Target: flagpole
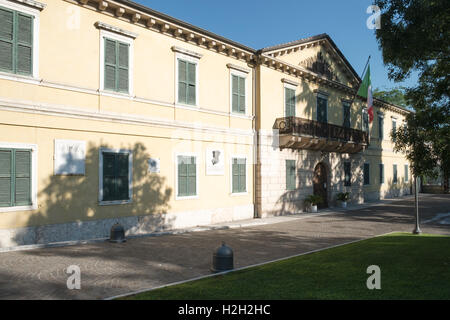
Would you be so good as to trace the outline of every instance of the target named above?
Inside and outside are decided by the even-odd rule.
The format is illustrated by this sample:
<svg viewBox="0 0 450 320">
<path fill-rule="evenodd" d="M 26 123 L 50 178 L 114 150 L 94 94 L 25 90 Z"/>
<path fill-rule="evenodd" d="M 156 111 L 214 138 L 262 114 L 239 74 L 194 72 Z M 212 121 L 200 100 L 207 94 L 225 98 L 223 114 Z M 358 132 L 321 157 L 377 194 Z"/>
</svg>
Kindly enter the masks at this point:
<svg viewBox="0 0 450 320">
<path fill-rule="evenodd" d="M 362 79 L 364 78 L 364 75 L 369 64 L 371 57 L 371 56 L 370 54 L 365 65 L 361 78 Z M 362 80 L 361 83 L 359 84 L 358 89 L 357 89 L 355 94 L 350 104 L 350 109 L 355 100 L 360 87 L 361 87 L 361 86 L 363 82 Z"/>
</svg>

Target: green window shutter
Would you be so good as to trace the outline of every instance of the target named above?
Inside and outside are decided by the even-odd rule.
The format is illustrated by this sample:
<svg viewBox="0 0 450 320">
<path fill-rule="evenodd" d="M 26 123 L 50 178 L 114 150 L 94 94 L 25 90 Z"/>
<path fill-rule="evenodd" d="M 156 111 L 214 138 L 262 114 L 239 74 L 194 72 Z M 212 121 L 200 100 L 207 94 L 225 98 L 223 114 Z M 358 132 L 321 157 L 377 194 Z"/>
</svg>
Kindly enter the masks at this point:
<svg viewBox="0 0 450 320">
<path fill-rule="evenodd" d="M 7 149 L 0 149 L 0 206 L 23 206 L 32 204 L 31 197 L 31 179 L 32 175 L 31 168 L 31 150 Z"/>
<path fill-rule="evenodd" d="M 392 121 L 392 141 L 395 142 L 396 140 L 396 121 Z"/>
<path fill-rule="evenodd" d="M 197 193 L 196 178 L 197 174 L 196 169 L 196 157 L 178 156 L 178 196 L 195 196 Z"/>
<path fill-rule="evenodd" d="M 13 20 L 14 14 L 12 11 L 0 8 L 0 70 L 12 72 L 14 71 L 13 66 L 13 57 L 14 37 Z"/>
<path fill-rule="evenodd" d="M 289 88 L 285 88 L 285 113 L 286 117 L 295 117 L 295 90 Z"/>
<path fill-rule="evenodd" d="M 196 169 L 196 158 L 194 157 L 188 157 L 187 174 L 188 179 L 188 183 L 187 188 L 189 197 L 190 196 L 195 196 L 197 193 L 196 178 L 197 174 Z"/>
<path fill-rule="evenodd" d="M 368 131 L 369 129 L 369 116 L 367 111 L 363 111 L 363 131 Z"/>
<path fill-rule="evenodd" d="M 378 126 L 379 133 L 378 131 L 379 135 L 379 137 L 381 141 L 384 137 L 384 121 L 383 117 L 379 117 L 378 119 L 378 123 L 379 127 Z"/>
<path fill-rule="evenodd" d="M 121 153 L 103 153 L 103 201 L 125 200 L 129 200 L 129 154 Z"/>
<path fill-rule="evenodd" d="M 109 201 L 114 200 L 115 196 L 115 155 L 112 153 L 104 153 L 103 156 L 103 201 Z"/>
<path fill-rule="evenodd" d="M 8 149 L 0 149 L 0 207 L 7 206 L 11 206 L 12 204 L 11 194 L 12 172 L 12 150 Z"/>
<path fill-rule="evenodd" d="M 317 120 L 318 122 L 327 123 L 327 99 L 321 97 L 317 97 Z"/>
<path fill-rule="evenodd" d="M 236 113 L 245 114 L 246 90 L 245 89 L 245 78 L 236 75 L 232 75 L 232 112 Z"/>
<path fill-rule="evenodd" d="M 196 104 L 196 65 L 193 63 L 187 63 L 187 78 L 188 82 L 187 89 L 187 104 L 194 105 Z"/>
<path fill-rule="evenodd" d="M 239 166 L 239 188 L 240 192 L 246 192 L 246 160 L 244 159 L 240 159 L 238 160 Z"/>
<path fill-rule="evenodd" d="M 246 192 L 246 159 L 233 158 L 232 163 L 232 193 L 241 193 Z"/>
<path fill-rule="evenodd" d="M 31 151 L 27 150 L 15 150 L 15 182 L 14 184 L 15 188 L 15 192 L 14 197 L 16 206 L 23 205 L 31 205 Z"/>
<path fill-rule="evenodd" d="M 0 70 L 15 73 L 27 75 L 32 75 L 33 34 L 33 17 L 16 11 L 9 10 L 4 8 L 0 8 Z"/>
<path fill-rule="evenodd" d="M 117 89 L 119 92 L 123 92 L 128 93 L 129 91 L 129 46 L 130 45 L 118 42 L 117 44 L 118 52 L 118 74 L 117 76 L 118 80 Z"/>
<path fill-rule="evenodd" d="M 350 128 L 351 124 L 350 117 L 350 104 L 348 103 L 344 103 L 343 106 L 343 113 L 344 117 L 343 126 L 347 128 Z"/>
<path fill-rule="evenodd" d="M 393 167 L 393 183 L 397 183 L 397 178 L 398 180 L 397 175 L 397 165 L 394 164 Z"/>
<path fill-rule="evenodd" d="M 232 112 L 238 113 L 239 111 L 239 77 L 235 75 L 232 75 Z"/>
<path fill-rule="evenodd" d="M 294 160 L 286 160 L 286 189 L 289 190 L 295 190 L 296 188 L 296 161 Z"/>
<path fill-rule="evenodd" d="M 104 87 L 106 90 L 110 90 L 118 92 L 129 93 L 129 49 L 130 45 L 125 43 L 105 38 L 104 59 L 105 70 L 104 71 Z"/>
<path fill-rule="evenodd" d="M 188 92 L 187 85 L 188 87 L 187 80 L 187 62 L 182 60 L 178 60 L 178 102 L 183 103 L 187 103 L 187 90 Z"/>
<path fill-rule="evenodd" d="M 105 62 L 104 63 L 105 67 L 104 74 L 104 88 L 110 90 L 116 90 L 116 55 L 117 57 L 116 50 L 116 42 L 109 39 L 105 39 L 104 58 Z"/>
<path fill-rule="evenodd" d="M 185 157 L 179 156 L 178 157 L 178 196 L 187 196 L 188 192 L 187 187 L 188 183 L 187 182 L 187 163 L 184 162 L 186 162 Z"/>
<path fill-rule="evenodd" d="M 351 162 L 344 162 L 344 186 L 351 186 Z"/>
<path fill-rule="evenodd" d="M 408 165 L 406 165 L 404 166 L 405 174 L 405 182 L 408 182 L 409 180 L 409 170 Z"/>
<path fill-rule="evenodd" d="M 232 168 L 232 192 L 235 193 L 239 192 L 239 166 L 237 162 L 237 159 L 233 159 Z"/>
<path fill-rule="evenodd" d="M 245 78 L 241 77 L 237 77 L 239 78 L 239 113 L 245 114 L 245 103 L 246 97 L 245 82 Z"/>
<path fill-rule="evenodd" d="M 116 186 L 116 200 L 129 200 L 129 154 L 118 153 L 120 154 L 116 154 L 115 182 Z"/>
<path fill-rule="evenodd" d="M 384 164 L 379 164 L 379 171 L 380 177 L 379 175 L 380 180 L 380 184 L 383 184 L 384 182 Z"/>
<path fill-rule="evenodd" d="M 17 24 L 16 55 L 17 53 L 16 62 L 16 72 L 20 74 L 25 74 L 27 75 L 32 74 L 32 44 L 33 35 L 32 37 L 33 27 L 33 17 L 19 13 L 17 15 Z"/>
<path fill-rule="evenodd" d="M 364 185 L 369 185 L 370 183 L 370 165 L 368 164 L 364 164 L 364 168 L 363 172 L 364 176 Z"/>
</svg>

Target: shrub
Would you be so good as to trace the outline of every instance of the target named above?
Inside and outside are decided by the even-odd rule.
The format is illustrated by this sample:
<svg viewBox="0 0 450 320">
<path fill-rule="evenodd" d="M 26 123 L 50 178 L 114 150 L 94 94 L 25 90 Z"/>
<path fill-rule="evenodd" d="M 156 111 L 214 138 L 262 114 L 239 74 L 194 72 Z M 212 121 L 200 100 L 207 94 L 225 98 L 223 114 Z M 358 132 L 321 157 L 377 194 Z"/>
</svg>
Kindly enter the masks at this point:
<svg viewBox="0 0 450 320">
<path fill-rule="evenodd" d="M 348 192 L 342 192 L 337 194 L 337 200 L 343 201 L 345 202 L 349 200 L 350 198 L 350 193 Z"/>
<path fill-rule="evenodd" d="M 305 201 L 305 204 L 310 205 L 317 205 L 322 203 L 323 202 L 323 198 L 319 195 L 310 195 L 306 197 L 304 201 Z"/>
</svg>

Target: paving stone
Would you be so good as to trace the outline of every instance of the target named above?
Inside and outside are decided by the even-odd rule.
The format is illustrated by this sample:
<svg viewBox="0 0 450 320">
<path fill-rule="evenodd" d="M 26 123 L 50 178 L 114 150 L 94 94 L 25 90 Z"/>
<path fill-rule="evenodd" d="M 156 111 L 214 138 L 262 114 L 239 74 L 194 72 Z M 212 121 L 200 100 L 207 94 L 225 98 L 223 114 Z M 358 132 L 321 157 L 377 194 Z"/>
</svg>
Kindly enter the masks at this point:
<svg viewBox="0 0 450 320">
<path fill-rule="evenodd" d="M 236 268 L 247 266 L 369 237 L 395 231 L 411 232 L 414 227 L 414 200 L 412 196 L 405 199 L 398 199 L 390 203 L 386 202 L 356 206 L 347 210 L 337 209 L 327 209 L 318 214 L 306 214 L 242 221 L 226 225 L 216 225 L 217 229 L 213 230 L 158 236 L 132 238 L 121 244 L 98 242 L 81 245 L 6 252 L 0 253 L 0 299 L 100 299 L 142 289 L 150 288 L 209 274 L 213 251 L 224 241 L 234 249 Z M 427 195 L 420 198 L 421 219 L 430 223 L 421 226 L 423 232 L 450 235 L 450 225 L 440 224 L 436 216 L 450 211 L 450 195 Z M 81 271 L 81 290 L 68 290 L 66 284 L 68 277 L 66 270 L 71 265 L 78 265 Z"/>
</svg>

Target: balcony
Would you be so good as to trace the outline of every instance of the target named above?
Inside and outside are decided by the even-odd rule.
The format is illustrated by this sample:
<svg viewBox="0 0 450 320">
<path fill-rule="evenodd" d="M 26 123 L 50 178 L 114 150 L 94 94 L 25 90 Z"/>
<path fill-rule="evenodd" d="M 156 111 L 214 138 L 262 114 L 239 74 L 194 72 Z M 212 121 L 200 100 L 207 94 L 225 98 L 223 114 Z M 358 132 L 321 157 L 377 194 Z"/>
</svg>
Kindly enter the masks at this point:
<svg viewBox="0 0 450 320">
<path fill-rule="evenodd" d="M 277 118 L 273 128 L 279 130 L 279 144 L 280 148 L 302 149 L 318 151 L 344 153 L 357 153 L 362 151 L 368 146 L 369 141 L 367 132 L 326 123 L 295 117 Z"/>
</svg>

